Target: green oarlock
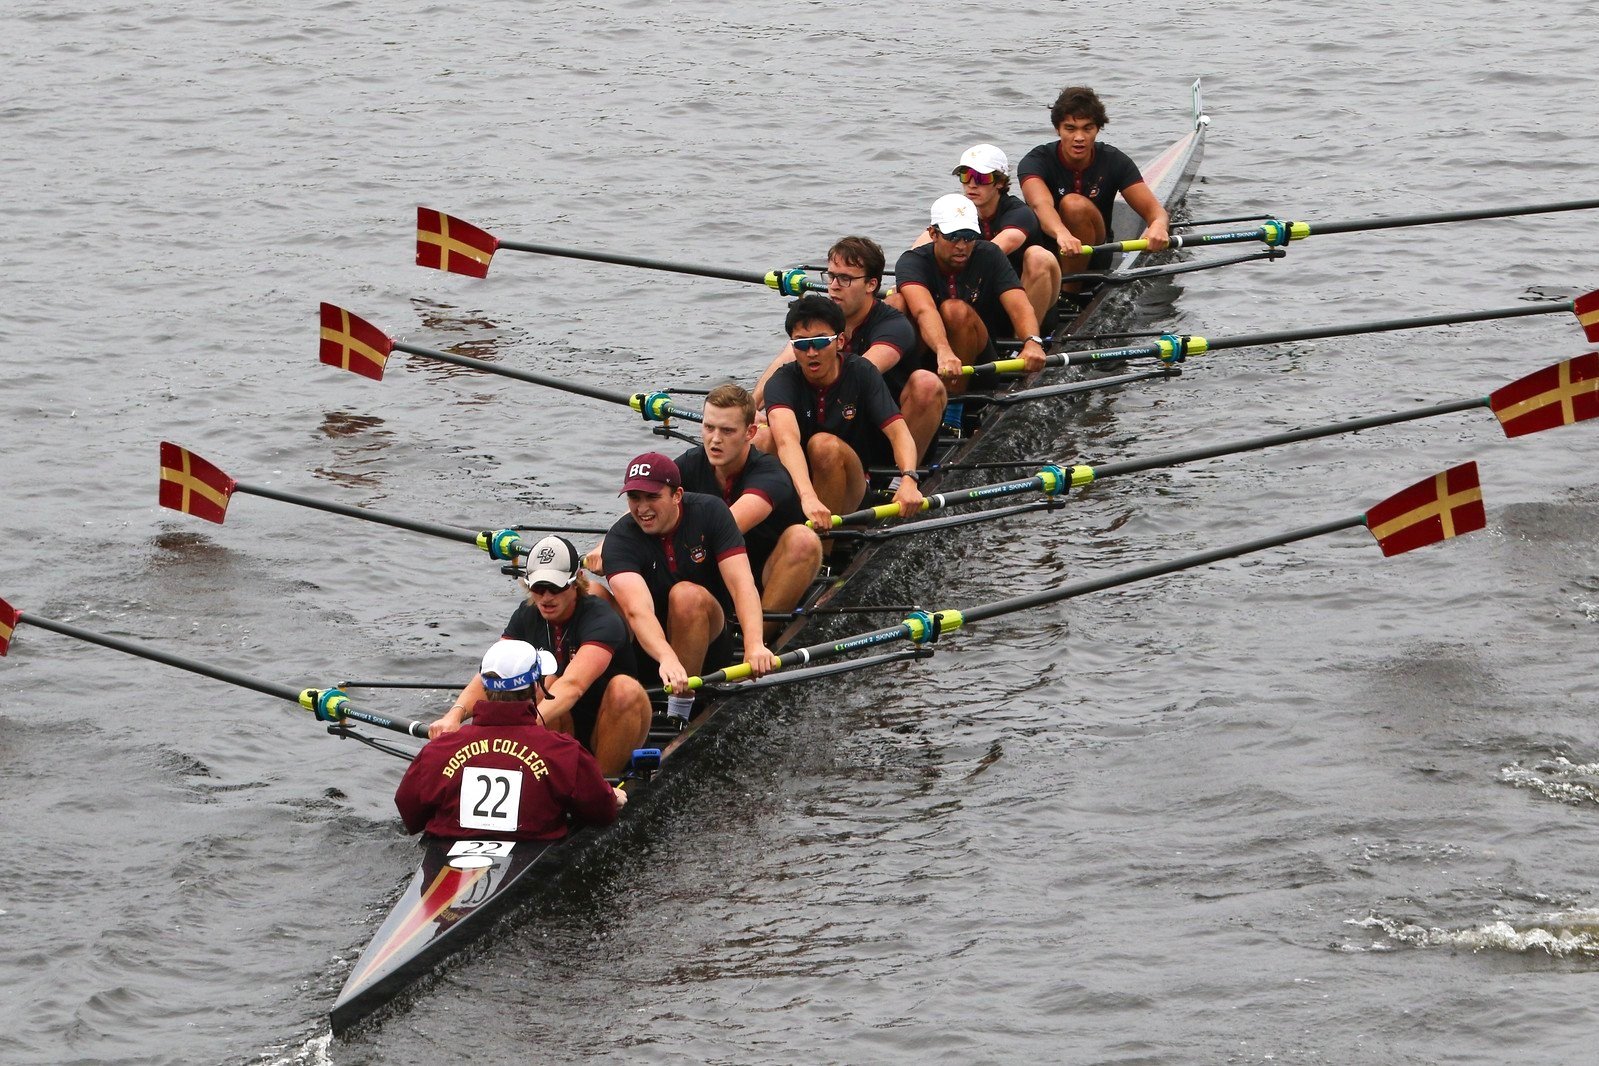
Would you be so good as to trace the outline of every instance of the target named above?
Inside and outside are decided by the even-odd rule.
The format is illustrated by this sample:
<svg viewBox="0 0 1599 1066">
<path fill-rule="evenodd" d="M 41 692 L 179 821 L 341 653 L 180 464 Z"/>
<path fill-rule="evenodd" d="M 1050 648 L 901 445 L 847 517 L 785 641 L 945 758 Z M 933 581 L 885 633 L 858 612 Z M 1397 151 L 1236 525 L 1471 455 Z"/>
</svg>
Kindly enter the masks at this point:
<svg viewBox="0 0 1599 1066">
<path fill-rule="evenodd" d="M 511 529 L 504 529 L 496 531 L 484 531 L 477 536 L 477 546 L 490 555 L 491 559 L 498 561 L 514 561 L 517 556 L 521 554 L 522 543 L 518 531 Z"/>
<path fill-rule="evenodd" d="M 349 700 L 346 693 L 337 688 L 320 690 L 314 689 L 303 690 L 299 697 L 299 702 L 302 707 L 312 712 L 319 721 L 335 723 L 344 721 Z"/>
</svg>

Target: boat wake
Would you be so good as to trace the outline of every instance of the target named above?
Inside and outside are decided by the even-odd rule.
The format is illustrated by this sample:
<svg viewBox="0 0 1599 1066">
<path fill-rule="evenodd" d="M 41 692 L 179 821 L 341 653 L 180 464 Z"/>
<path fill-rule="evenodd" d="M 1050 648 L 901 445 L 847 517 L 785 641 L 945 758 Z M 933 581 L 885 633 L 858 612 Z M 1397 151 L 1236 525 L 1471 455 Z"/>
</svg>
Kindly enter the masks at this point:
<svg viewBox="0 0 1599 1066">
<path fill-rule="evenodd" d="M 1381 937 L 1366 945 L 1345 943 L 1338 949 L 1348 953 L 1396 951 L 1403 947 L 1445 947 L 1476 952 L 1496 950 L 1519 954 L 1541 951 L 1554 958 L 1599 958 L 1599 909 L 1586 908 L 1554 912 L 1522 920 L 1507 917 L 1470 929 L 1454 930 L 1421 926 L 1404 920 L 1385 918 L 1374 914 L 1365 918 L 1348 920 L 1345 924 L 1381 932 Z"/>
<path fill-rule="evenodd" d="M 1562 755 L 1549 759 L 1541 760 L 1529 767 L 1513 762 L 1499 770 L 1499 780 L 1515 787 L 1532 789 L 1549 798 L 1572 805 L 1599 803 L 1599 763 L 1573 763 Z"/>
</svg>

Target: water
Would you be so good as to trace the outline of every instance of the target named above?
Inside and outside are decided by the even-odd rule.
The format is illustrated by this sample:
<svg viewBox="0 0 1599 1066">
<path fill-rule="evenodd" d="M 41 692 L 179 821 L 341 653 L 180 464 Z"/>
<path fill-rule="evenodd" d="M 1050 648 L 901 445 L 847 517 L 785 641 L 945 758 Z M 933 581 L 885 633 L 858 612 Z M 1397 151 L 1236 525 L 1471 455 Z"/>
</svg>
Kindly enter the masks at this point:
<svg viewBox="0 0 1599 1066">
<path fill-rule="evenodd" d="M 1481 463 L 1490 528 L 1453 544 L 1385 562 L 1359 530 L 973 628 L 928 662 L 794 693 L 747 715 L 588 880 L 446 972 L 384 1024 L 331 1043 L 325 1010 L 413 861 L 389 805 L 398 763 L 328 738 L 295 707 L 23 626 L 1 671 L 0 1062 L 409 1062 L 451 1056 L 664 1061 L 1500 1062 L 1516 1048 L 1562 1064 L 1591 1058 L 1595 952 L 1593 662 L 1599 589 L 1592 425 L 1506 443 L 1480 412 L 1103 483 L 1065 510 L 911 549 L 860 600 L 965 605 L 1348 513 L 1448 464 Z M 241 496 L 218 528 L 155 507 L 156 442 L 183 442 L 239 479 L 471 528 L 564 515 L 591 525 L 615 514 L 611 472 L 653 440 L 623 411 L 398 355 L 381 385 L 315 364 L 315 304 L 343 303 L 399 337 L 625 390 L 754 375 L 777 347 L 782 301 L 753 287 L 503 252 L 480 283 L 411 266 L 413 208 L 423 202 L 512 237 L 756 271 L 812 260 L 846 231 L 908 242 L 964 146 L 991 139 L 1016 157 L 1048 136 L 1044 108 L 1063 83 L 1090 80 L 1113 112 L 1104 139 L 1145 158 L 1180 133 L 1191 77 L 1203 73 L 1214 124 L 1189 211 L 1198 218 L 1266 211 L 1317 221 L 1591 196 L 1599 78 L 1559 44 L 1586 39 L 1599 8 L 1470 3 L 1446 9 L 1381 5 L 851 7 L 783 4 L 169 4 L 162 8 L 16 4 L 6 10 L 3 156 L 14 228 L 4 267 L 0 593 L 19 607 L 299 687 L 364 677 L 464 677 L 513 605 L 506 581 L 470 549 Z M 1477 394 L 1585 348 L 1573 324 L 1555 317 L 1207 355 L 1179 380 L 1093 397 L 988 449 L 1108 460 Z M 1144 324 L 1210 335 L 1566 298 L 1599 285 L 1598 218 L 1588 213 L 1305 241 L 1284 261 L 1192 275 L 1141 297 Z M 410 716 L 443 709 L 399 696 L 377 705 Z"/>
</svg>

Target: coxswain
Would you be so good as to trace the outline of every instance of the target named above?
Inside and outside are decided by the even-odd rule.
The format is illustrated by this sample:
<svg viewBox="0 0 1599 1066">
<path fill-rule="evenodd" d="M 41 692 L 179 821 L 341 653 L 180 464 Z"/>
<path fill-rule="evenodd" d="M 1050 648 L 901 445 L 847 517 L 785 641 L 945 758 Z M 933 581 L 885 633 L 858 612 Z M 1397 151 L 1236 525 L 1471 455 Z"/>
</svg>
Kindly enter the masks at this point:
<svg viewBox="0 0 1599 1066">
<path fill-rule="evenodd" d="M 1116 147 L 1096 141 L 1100 132 L 1109 121 L 1103 104 L 1091 88 L 1076 86 L 1064 88 L 1050 109 L 1050 121 L 1059 139 L 1035 147 L 1019 162 L 1017 174 L 1024 198 L 1037 215 L 1043 234 L 1057 246 L 1070 289 L 1070 275 L 1091 268 L 1102 271 L 1111 265 L 1111 252 L 1096 252 L 1092 262 L 1080 252 L 1083 245 L 1104 246 L 1112 231 L 1112 211 L 1117 193 L 1147 223 L 1140 236 L 1156 250 L 1168 247 L 1168 214 L 1130 157 Z"/>
<path fill-rule="evenodd" d="M 718 496 L 684 491 L 680 470 L 671 458 L 655 452 L 639 455 L 628 464 L 622 489 L 629 511 L 607 531 L 603 544 L 605 577 L 639 648 L 657 667 L 660 680 L 669 692 L 668 713 L 683 720 L 693 717 L 694 692 L 686 686 L 687 678 L 734 663 L 730 619 L 736 617 L 742 637 L 743 657 L 758 678 L 773 668 L 773 654 L 764 644 L 762 609 L 742 535 L 728 505 Z"/>
<path fill-rule="evenodd" d="M 407 832 L 448 839 L 479 838 L 522 840 L 557 840 L 567 835 L 571 823 L 603 825 L 613 822 L 626 801 L 625 792 L 608 784 L 593 756 L 571 736 L 544 728 L 534 702 L 537 684 L 554 665 L 552 658 L 524 641 L 502 640 L 489 648 L 480 665 L 485 697 L 473 706 L 470 723 L 428 742 L 411 762 L 397 790 L 394 800 Z"/>
<path fill-rule="evenodd" d="M 571 542 L 554 534 L 538 541 L 528 552 L 525 573 L 520 582 L 526 590 L 526 600 L 516 608 L 505 627 L 502 639 L 526 642 L 553 655 L 558 668 L 547 694 L 537 697 L 538 710 L 546 728 L 574 736 L 596 758 L 604 774 L 617 778 L 626 770 L 633 751 L 645 743 L 650 722 L 650 703 L 636 675 L 636 663 L 629 632 L 616 610 L 602 598 L 591 594 L 588 581 L 581 571 L 581 557 Z M 485 696 L 482 677 L 473 677 L 446 714 L 430 726 L 430 738 L 456 730 Z"/>
<path fill-rule="evenodd" d="M 845 326 L 839 342 L 844 354 L 863 357 L 881 372 L 916 444 L 918 457 L 925 455 L 938 429 L 947 401 L 947 392 L 937 373 L 928 350 L 920 344 L 915 328 L 901 310 L 878 297 L 886 264 L 883 251 L 875 241 L 862 236 L 846 236 L 835 243 L 827 252 L 826 293 L 844 312 Z M 755 389 L 756 407 L 764 407 L 764 386 L 777 369 L 795 358 L 791 345 L 787 345 L 762 374 Z"/>
<path fill-rule="evenodd" d="M 887 461 L 898 471 L 894 500 L 904 518 L 920 510 L 923 499 L 917 484 L 917 446 L 881 374 L 862 357 L 842 354 L 840 340 L 847 324 L 840 304 L 812 293 L 792 302 L 784 326 L 797 360 L 778 369 L 767 384 L 766 405 L 769 436 L 764 438 L 792 477 L 803 511 L 819 530 L 831 528 L 830 516 L 856 510 L 864 499 L 868 483 L 867 469 Z"/>
<path fill-rule="evenodd" d="M 994 339 L 1023 338 L 1020 354 L 1029 373 L 1042 370 L 1046 353 L 1033 306 L 1003 249 L 983 237 L 977 207 L 964 195 L 952 192 L 933 202 L 927 242 L 903 253 L 896 262 L 896 299 L 901 301 L 918 330 L 923 344 L 934 353 L 938 373 L 953 394 L 964 391 L 961 366 L 997 359 Z"/>
<path fill-rule="evenodd" d="M 750 393 L 737 384 L 725 384 L 712 389 L 703 403 L 702 447 L 690 448 L 676 459 L 684 491 L 718 496 L 728 505 L 745 542 L 750 567 L 760 590 L 763 611 L 768 614 L 788 614 L 800 601 L 819 570 L 822 558 L 821 540 L 808 525 L 791 477 L 777 458 L 752 447 L 757 433 L 755 403 Z M 765 638 L 770 639 L 780 631 L 782 623 L 773 619 L 765 624 Z"/>
</svg>

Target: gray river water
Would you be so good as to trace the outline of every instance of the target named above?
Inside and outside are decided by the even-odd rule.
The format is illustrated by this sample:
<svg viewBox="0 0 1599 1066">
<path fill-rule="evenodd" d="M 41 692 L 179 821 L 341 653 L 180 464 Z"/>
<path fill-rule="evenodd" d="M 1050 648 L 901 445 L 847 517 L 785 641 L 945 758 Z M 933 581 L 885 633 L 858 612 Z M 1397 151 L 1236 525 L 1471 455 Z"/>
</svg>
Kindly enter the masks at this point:
<svg viewBox="0 0 1599 1066">
<path fill-rule="evenodd" d="M 924 663 L 816 686 L 752 708 L 586 880 L 450 968 L 383 1023 L 332 1042 L 326 1009 L 415 859 L 390 805 L 398 763 L 330 737 L 293 705 L 21 626 L 0 682 L 0 1063 L 388 1063 L 437 1061 L 1299 1063 L 1591 1063 L 1599 1030 L 1599 733 L 1593 676 L 1599 627 L 1599 429 L 1592 423 L 1508 442 L 1484 411 L 1096 485 L 1068 508 L 907 548 L 856 601 L 959 606 L 1349 514 L 1446 465 L 1481 463 L 1488 529 L 1390 561 L 1358 530 L 972 628 Z M 5 4 L 0 152 L 9 207 L 0 317 L 0 594 L 18 607 L 299 687 L 364 678 L 465 677 L 514 604 L 512 586 L 471 549 L 239 496 L 221 528 L 156 507 L 157 442 L 182 442 L 240 479 L 475 529 L 559 516 L 608 523 L 621 464 L 653 441 L 633 414 L 589 401 L 397 356 L 381 385 L 317 365 L 316 304 L 342 303 L 403 338 L 625 390 L 755 375 L 779 344 L 783 300 L 751 286 L 502 252 L 484 282 L 412 266 L 415 205 L 446 209 L 504 236 L 752 270 L 813 261 L 848 231 L 908 243 L 965 146 L 990 139 L 1015 157 L 1049 137 L 1046 106 L 1064 83 L 1093 83 L 1113 113 L 1103 139 L 1146 159 L 1184 131 L 1190 80 L 1203 74 L 1213 123 L 1191 217 L 1265 213 L 1314 221 L 1591 197 L 1599 154 L 1595 3 L 856 5 L 809 3 L 170 3 L 158 5 Z M 1173 381 L 1110 392 L 1021 421 L 983 455 L 1115 459 L 1478 394 L 1587 348 L 1570 319 L 1544 318 L 1215 354 Z M 1126 313 L 1144 327 L 1212 335 L 1568 298 L 1599 285 L 1599 212 L 1304 241 L 1282 261 L 1199 273 L 1141 292 Z M 404 696 L 373 705 L 419 717 L 443 708 Z"/>
</svg>

